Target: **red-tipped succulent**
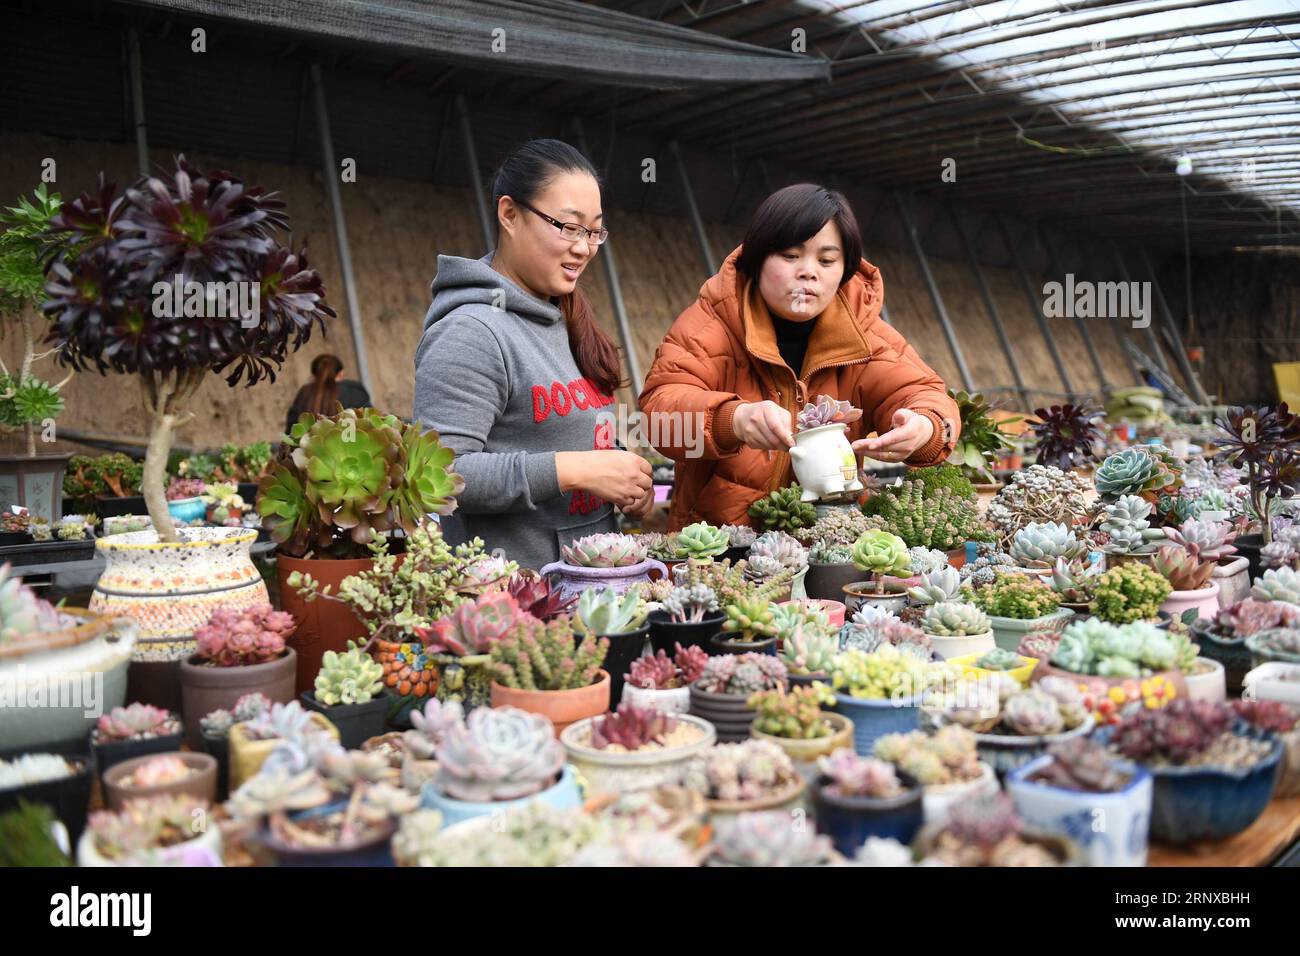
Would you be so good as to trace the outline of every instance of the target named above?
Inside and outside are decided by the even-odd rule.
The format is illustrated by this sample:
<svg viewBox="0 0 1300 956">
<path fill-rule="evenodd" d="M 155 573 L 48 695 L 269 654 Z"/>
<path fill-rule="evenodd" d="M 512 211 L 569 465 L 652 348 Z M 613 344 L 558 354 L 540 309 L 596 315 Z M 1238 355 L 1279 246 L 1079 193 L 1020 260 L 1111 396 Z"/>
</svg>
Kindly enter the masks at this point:
<svg viewBox="0 0 1300 956">
<path fill-rule="evenodd" d="M 643 708 L 625 701 L 615 711 L 592 721 L 591 744 L 598 749 L 604 749 L 616 744 L 628 751 L 635 751 L 648 744 L 661 741 L 664 736 L 676 728 L 678 720 L 655 708 Z"/>
</svg>

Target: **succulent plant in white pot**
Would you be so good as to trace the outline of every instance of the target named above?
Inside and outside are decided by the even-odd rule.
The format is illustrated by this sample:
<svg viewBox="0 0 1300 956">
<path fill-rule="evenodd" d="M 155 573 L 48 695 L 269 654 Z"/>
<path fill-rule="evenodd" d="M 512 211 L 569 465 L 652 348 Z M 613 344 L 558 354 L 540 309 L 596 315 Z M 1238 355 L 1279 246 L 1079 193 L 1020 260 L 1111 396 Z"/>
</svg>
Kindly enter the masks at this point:
<svg viewBox="0 0 1300 956">
<path fill-rule="evenodd" d="M 943 601 L 929 606 L 922 621 L 922 630 L 929 637 L 933 649 L 937 656 L 944 659 L 982 653 L 994 649 L 995 643 L 991 623 L 987 614 L 974 605 L 952 601 Z"/>
</svg>

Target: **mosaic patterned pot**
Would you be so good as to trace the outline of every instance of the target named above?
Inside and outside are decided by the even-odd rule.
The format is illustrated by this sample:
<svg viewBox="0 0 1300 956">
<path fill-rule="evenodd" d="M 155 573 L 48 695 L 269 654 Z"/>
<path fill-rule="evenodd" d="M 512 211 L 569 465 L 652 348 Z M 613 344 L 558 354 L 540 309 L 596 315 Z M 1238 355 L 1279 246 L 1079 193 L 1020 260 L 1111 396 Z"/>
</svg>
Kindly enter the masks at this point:
<svg viewBox="0 0 1300 956">
<path fill-rule="evenodd" d="M 415 698 L 417 706 L 423 706 L 422 701 L 430 697 L 440 700 L 454 700 L 462 703 L 467 713 L 476 707 L 489 704 L 491 696 L 491 677 L 486 667 L 490 657 L 485 654 L 458 657 L 447 654 L 430 654 L 420 641 L 400 642 L 376 640 L 373 655 L 383 668 L 385 685 L 394 696 Z"/>
<path fill-rule="evenodd" d="M 141 639 L 189 639 L 218 606 L 240 609 L 269 602 L 267 589 L 249 554 L 256 530 L 231 528 L 178 528 L 180 542 L 161 543 L 153 531 L 130 532 L 96 540 L 96 550 L 108 563 L 96 584 L 89 606 L 92 613 L 129 616 L 137 622 Z"/>
</svg>

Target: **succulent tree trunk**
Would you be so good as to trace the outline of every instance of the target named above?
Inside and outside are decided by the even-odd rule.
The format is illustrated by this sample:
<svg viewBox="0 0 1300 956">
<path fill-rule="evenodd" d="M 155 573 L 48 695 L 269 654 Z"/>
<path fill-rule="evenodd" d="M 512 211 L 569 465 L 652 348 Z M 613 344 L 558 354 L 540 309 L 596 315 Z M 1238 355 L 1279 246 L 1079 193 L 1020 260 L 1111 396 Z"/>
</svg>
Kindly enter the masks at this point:
<svg viewBox="0 0 1300 956">
<path fill-rule="evenodd" d="M 178 372 L 150 372 L 141 379 L 145 406 L 151 418 L 149 436 L 142 478 L 142 490 L 148 513 L 161 542 L 176 542 L 180 540 L 167 507 L 166 492 L 166 468 L 175 429 L 184 425 L 195 416 L 182 407 L 202 382 L 206 369 L 185 369 Z"/>
</svg>

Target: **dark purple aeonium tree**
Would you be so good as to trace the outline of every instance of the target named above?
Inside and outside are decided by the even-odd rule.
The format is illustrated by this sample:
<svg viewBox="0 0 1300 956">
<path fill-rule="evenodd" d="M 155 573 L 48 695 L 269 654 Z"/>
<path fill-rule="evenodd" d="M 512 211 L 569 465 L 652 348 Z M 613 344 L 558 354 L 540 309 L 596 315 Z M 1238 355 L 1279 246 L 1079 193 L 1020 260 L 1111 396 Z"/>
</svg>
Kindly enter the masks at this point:
<svg viewBox="0 0 1300 956">
<path fill-rule="evenodd" d="M 336 314 L 325 302 L 322 279 L 308 264 L 305 249 L 295 253 L 275 238 L 289 226 L 283 201 L 259 187 L 250 187 L 226 170 L 200 171 L 178 156 L 173 172 L 141 179 L 120 197 L 101 172 L 98 190 L 66 203 L 51 224 L 44 311 L 51 323 L 46 341 L 57 349 L 60 362 L 79 370 L 111 371 L 139 376 L 150 422 L 142 488 L 150 516 L 161 541 L 179 541 L 165 499 L 166 466 L 174 431 L 195 417 L 185 406 L 208 372 L 225 373 L 227 384 L 251 386 L 268 377 L 272 382 L 287 356 L 308 341 L 313 326 Z"/>
</svg>

